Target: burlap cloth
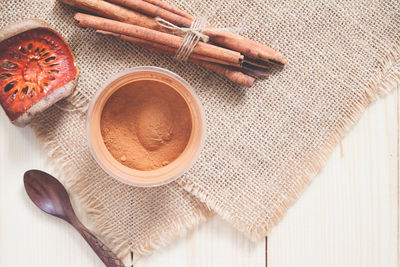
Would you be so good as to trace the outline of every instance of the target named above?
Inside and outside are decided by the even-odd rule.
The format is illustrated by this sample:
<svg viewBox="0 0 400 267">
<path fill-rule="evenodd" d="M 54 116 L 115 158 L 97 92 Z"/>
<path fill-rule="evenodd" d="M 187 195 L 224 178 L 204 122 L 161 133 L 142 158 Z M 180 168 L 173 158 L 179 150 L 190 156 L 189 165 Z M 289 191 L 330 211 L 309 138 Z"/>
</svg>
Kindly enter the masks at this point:
<svg viewBox="0 0 400 267">
<path fill-rule="evenodd" d="M 226 1 L 208 0 L 169 1 L 194 14 L 207 16 L 212 24 L 222 27 L 241 27 L 241 34 L 266 44 L 285 54 L 289 62 L 283 70 L 274 72 L 267 80 L 257 82 L 251 89 L 241 88 L 213 73 L 195 65 L 176 62 L 171 58 L 153 54 L 126 42 L 96 35 L 89 29 L 84 30 L 74 26 L 73 9 L 55 1 L 37 0 L 3 0 L 0 6 L 0 26 L 30 17 L 43 19 L 58 29 L 70 44 L 76 56 L 81 72 L 78 88 L 73 96 L 51 108 L 36 120 L 33 127 L 58 168 L 63 170 L 62 179 L 78 200 L 75 206 L 83 207 L 93 230 L 123 258 L 132 250 L 136 257 L 150 252 L 203 220 L 214 211 L 255 240 L 262 238 L 278 221 L 324 164 L 331 151 L 372 100 L 390 90 L 400 79 L 400 9 L 398 1 L 252 1 L 234 0 Z M 97 165 L 88 151 L 85 134 L 85 110 L 81 109 L 108 77 L 126 68 L 144 65 L 160 66 L 176 72 L 192 85 L 204 105 L 208 128 L 205 147 L 194 167 L 176 182 L 157 188 L 145 189 L 127 186 L 107 176 Z"/>
</svg>

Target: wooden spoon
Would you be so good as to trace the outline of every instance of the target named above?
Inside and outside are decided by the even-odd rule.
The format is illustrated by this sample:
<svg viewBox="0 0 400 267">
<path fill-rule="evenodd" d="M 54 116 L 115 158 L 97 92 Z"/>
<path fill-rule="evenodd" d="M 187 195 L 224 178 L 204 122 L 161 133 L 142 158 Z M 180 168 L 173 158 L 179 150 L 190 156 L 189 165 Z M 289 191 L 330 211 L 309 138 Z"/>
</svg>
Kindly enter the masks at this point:
<svg viewBox="0 0 400 267">
<path fill-rule="evenodd" d="M 24 186 L 27 193 L 31 200 L 42 210 L 47 213 L 60 218 L 71 224 L 83 237 L 85 239 L 107 267 L 124 267 L 124 265 L 120 259 L 106 246 L 89 231 L 79 220 L 74 212 L 67 192 L 63 185 L 55 178 L 48 173 L 38 170 L 29 170 L 24 175 Z"/>
</svg>

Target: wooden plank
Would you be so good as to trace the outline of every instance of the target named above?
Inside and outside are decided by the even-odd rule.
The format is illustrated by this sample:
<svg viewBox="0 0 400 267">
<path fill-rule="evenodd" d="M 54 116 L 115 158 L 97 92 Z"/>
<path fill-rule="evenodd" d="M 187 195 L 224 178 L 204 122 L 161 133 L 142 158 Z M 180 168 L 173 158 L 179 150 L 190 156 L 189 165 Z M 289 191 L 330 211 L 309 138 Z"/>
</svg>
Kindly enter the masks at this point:
<svg viewBox="0 0 400 267">
<path fill-rule="evenodd" d="M 68 225 L 60 220 L 43 213 L 31 203 L 23 188 L 22 176 L 25 171 L 32 168 L 37 168 L 45 170 L 49 170 L 45 163 L 45 155 L 40 149 L 38 142 L 29 128 L 21 129 L 11 125 L 5 116 L 1 113 L 0 122 L 2 130 L 0 137 L 0 147 L 4 150 L 0 154 L 0 266 L 52 266 L 56 264 L 62 266 L 89 266 L 100 263 L 87 247 L 84 242 Z"/>
<path fill-rule="evenodd" d="M 268 237 L 268 267 L 311 266 L 371 267 L 375 266 L 396 267 L 399 262 L 399 149 L 400 145 L 399 140 L 399 94 L 396 92 L 372 105 L 365 113 L 359 122 L 343 141 L 343 153 L 342 157 L 339 148 L 335 150 L 327 165 L 306 191 L 297 203 L 290 209 L 281 223 L 274 229 Z"/>
<path fill-rule="evenodd" d="M 45 163 L 45 156 L 30 128 L 21 129 L 11 125 L 4 114 L 0 114 L 0 146 L 2 150 L 0 154 L 0 267 L 26 266 L 35 267 L 58 266 L 62 267 L 73 266 L 102 266 L 101 262 L 77 232 L 66 223 L 39 210 L 28 198 L 23 188 L 23 174 L 26 170 L 34 168 L 49 170 Z"/>
</svg>

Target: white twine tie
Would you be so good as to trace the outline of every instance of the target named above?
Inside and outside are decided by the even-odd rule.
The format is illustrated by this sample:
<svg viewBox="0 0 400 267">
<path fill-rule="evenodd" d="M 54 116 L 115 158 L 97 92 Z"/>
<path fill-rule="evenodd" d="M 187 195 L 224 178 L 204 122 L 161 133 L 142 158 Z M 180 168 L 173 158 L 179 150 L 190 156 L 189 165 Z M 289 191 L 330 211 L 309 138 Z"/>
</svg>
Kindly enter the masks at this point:
<svg viewBox="0 0 400 267">
<path fill-rule="evenodd" d="M 175 59 L 186 62 L 189 58 L 195 47 L 200 40 L 204 42 L 209 42 L 209 37 L 202 33 L 206 27 L 207 21 L 204 17 L 194 19 L 192 23 L 190 28 L 182 28 L 175 25 L 161 18 L 157 17 L 156 20 L 160 26 L 173 30 L 179 31 L 183 33 L 186 33 L 184 37 L 181 45 L 175 55 Z"/>
<path fill-rule="evenodd" d="M 154 18 L 160 26 L 171 30 L 180 32 L 185 34 L 181 45 L 178 49 L 174 57 L 178 60 L 183 61 L 187 61 L 196 46 L 200 40 L 204 42 L 209 42 L 209 37 L 203 33 L 205 30 L 213 32 L 235 32 L 237 29 L 229 28 L 207 28 L 207 19 L 204 17 L 195 18 L 192 23 L 190 28 L 183 27 L 179 27 L 172 23 L 159 17 Z"/>
</svg>

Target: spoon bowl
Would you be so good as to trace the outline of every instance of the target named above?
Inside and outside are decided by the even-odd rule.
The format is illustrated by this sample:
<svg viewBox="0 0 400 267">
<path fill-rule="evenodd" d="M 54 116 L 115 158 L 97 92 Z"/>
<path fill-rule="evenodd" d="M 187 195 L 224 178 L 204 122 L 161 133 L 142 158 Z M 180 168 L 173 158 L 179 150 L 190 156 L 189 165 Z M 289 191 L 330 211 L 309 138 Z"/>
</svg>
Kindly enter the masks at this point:
<svg viewBox="0 0 400 267">
<path fill-rule="evenodd" d="M 69 196 L 64 186 L 54 177 L 47 173 L 39 170 L 29 170 L 24 175 L 24 186 L 28 195 L 35 205 L 48 214 L 55 216 L 64 220 L 71 224 L 82 236 L 88 243 L 107 267 L 124 267 L 124 265 L 120 259 L 105 245 L 86 228 L 78 219 L 72 207 Z"/>
<path fill-rule="evenodd" d="M 28 195 L 35 205 L 45 212 L 49 214 L 60 218 L 69 222 L 69 217 L 73 212 L 72 206 L 67 192 L 63 185 L 59 181 L 49 174 L 45 172 L 38 170 L 28 170 L 24 175 L 24 186 L 26 191 Z"/>
</svg>

